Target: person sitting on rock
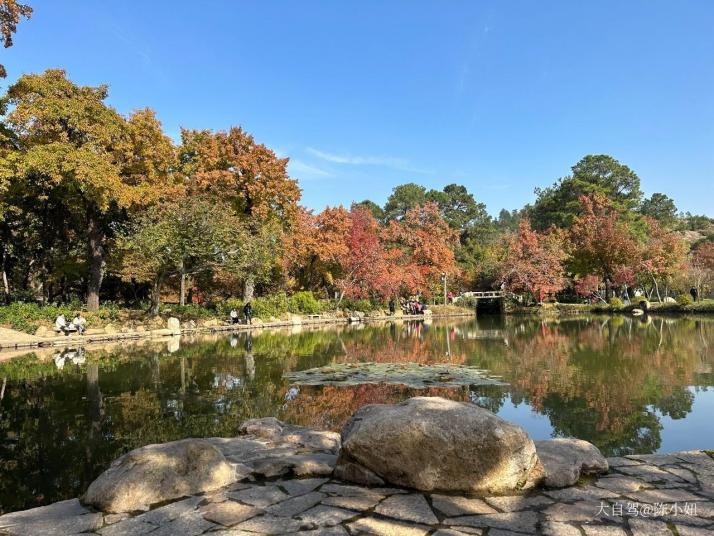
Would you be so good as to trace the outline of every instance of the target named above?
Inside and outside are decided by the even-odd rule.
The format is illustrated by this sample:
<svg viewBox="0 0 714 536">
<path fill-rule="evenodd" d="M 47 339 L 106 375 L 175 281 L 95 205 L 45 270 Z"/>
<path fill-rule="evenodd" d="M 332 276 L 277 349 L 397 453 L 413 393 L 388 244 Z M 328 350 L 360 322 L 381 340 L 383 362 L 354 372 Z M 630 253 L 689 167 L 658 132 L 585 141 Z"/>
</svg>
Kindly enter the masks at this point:
<svg viewBox="0 0 714 536">
<path fill-rule="evenodd" d="M 55 332 L 59 333 L 63 333 L 68 336 L 70 332 L 73 331 L 67 323 L 66 318 L 64 314 L 60 314 L 56 319 L 54 324 L 54 328 Z"/>
<path fill-rule="evenodd" d="M 79 335 L 83 335 L 86 329 L 86 319 L 82 316 L 81 312 L 76 312 L 75 316 L 72 322 L 72 324 L 76 330 Z"/>
<path fill-rule="evenodd" d="M 239 315 L 236 309 L 232 308 L 229 314 L 230 318 L 232 324 L 236 324 L 239 323 Z"/>
</svg>

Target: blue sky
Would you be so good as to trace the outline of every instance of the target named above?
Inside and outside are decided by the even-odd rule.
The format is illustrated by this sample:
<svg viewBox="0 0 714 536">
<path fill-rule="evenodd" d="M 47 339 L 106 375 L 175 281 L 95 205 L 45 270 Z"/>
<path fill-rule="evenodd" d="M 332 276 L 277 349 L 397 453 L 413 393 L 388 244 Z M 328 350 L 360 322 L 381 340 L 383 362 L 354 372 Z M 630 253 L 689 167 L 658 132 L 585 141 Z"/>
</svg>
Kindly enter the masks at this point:
<svg viewBox="0 0 714 536">
<path fill-rule="evenodd" d="M 155 109 L 170 136 L 177 137 L 180 127 L 222 129 L 239 124 L 282 154 L 291 157 L 290 173 L 301 181 L 303 203 L 314 209 L 368 198 L 382 204 L 395 184 L 413 181 L 438 189 L 451 182 L 465 184 L 494 214 L 503 207 L 513 210 L 534 199 L 533 188 L 550 184 L 587 153 L 609 153 L 639 173 L 645 193 L 660 191 L 672 196 L 680 209 L 714 215 L 714 1 L 446 1 L 190 1 L 111 2 L 28 0 L 36 10 L 32 19 L 20 25 L 13 48 L 0 51 L 9 75 L 2 87 L 22 74 L 61 66 L 80 84 L 110 84 L 110 103 L 124 113 L 145 106 Z"/>
</svg>

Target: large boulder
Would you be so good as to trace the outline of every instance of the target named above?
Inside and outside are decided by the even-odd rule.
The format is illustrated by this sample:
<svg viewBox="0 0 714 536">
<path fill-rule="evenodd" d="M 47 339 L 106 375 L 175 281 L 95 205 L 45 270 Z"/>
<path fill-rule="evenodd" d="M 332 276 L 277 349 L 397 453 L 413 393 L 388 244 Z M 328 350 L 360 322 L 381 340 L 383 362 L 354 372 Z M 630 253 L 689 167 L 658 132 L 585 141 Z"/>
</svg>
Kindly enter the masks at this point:
<svg viewBox="0 0 714 536">
<path fill-rule="evenodd" d="M 415 397 L 396 405 L 379 404 L 364 406 L 355 413 L 342 430 L 342 447 L 334 473 L 336 478 L 372 485 L 386 483 L 429 491 L 433 490 L 484 493 L 489 494 L 511 492 L 533 484 L 533 473 L 539 466 L 534 443 L 523 429 L 502 419 L 491 412 L 470 403 L 458 402 L 438 397 Z"/>
<path fill-rule="evenodd" d="M 560 488 L 574 485 L 582 476 L 594 474 L 605 473 L 609 470 L 609 464 L 596 446 L 586 441 L 573 438 L 558 438 L 535 442 L 537 453 L 543 468 L 544 476 L 543 484 L 547 487 L 554 488 Z"/>
<path fill-rule="evenodd" d="M 82 500 L 86 504 L 91 505 L 105 512 L 117 513 L 145 510 L 152 504 L 220 488 L 236 481 L 236 472 L 234 467 L 215 446 L 203 439 L 185 439 L 162 444 L 150 445 L 132 451 L 115 460 L 108 469 L 91 484 Z"/>
</svg>

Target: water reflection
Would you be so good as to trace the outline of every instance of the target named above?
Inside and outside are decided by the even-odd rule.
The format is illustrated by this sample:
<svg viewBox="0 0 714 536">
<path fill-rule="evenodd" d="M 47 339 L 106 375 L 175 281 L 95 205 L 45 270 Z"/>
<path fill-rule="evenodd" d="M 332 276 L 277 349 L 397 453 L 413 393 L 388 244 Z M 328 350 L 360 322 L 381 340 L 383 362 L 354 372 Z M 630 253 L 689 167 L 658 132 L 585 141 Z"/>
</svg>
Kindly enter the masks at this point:
<svg viewBox="0 0 714 536">
<path fill-rule="evenodd" d="M 475 402 L 525 426 L 533 437 L 574 436 L 593 441 L 608 455 L 713 447 L 714 431 L 708 423 L 714 404 L 711 346 L 714 341 L 714 318 L 652 318 L 604 317 L 545 321 L 495 317 L 463 322 L 393 323 L 379 326 L 341 327 L 227 335 L 91 349 L 46 350 L 0 363 L 3 389 L 0 394 L 0 505 L 5 512 L 78 495 L 118 454 L 141 445 L 191 436 L 234 435 L 243 419 L 271 414 L 288 421 L 321 428 L 338 429 L 355 410 L 367 403 L 399 401 L 409 396 L 428 394 Z M 340 363 L 369 362 L 459 363 L 478 367 L 500 377 L 510 385 L 417 390 L 393 385 L 360 385 L 349 387 L 291 387 L 282 377 L 284 372 Z"/>
</svg>

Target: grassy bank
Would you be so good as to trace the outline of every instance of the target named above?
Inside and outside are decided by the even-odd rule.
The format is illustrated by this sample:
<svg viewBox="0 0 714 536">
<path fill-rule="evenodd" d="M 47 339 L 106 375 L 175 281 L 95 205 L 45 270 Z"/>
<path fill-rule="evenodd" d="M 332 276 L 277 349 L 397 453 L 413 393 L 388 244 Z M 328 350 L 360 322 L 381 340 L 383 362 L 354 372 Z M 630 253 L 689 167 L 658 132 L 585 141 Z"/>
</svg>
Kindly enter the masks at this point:
<svg viewBox="0 0 714 536">
<path fill-rule="evenodd" d="M 542 305 L 532 306 L 509 305 L 506 309 L 507 314 L 563 315 L 570 315 L 591 313 L 612 314 L 631 314 L 632 310 L 639 307 L 637 303 L 624 305 L 614 304 L 578 304 L 556 303 L 547 303 Z M 687 304 L 650 302 L 649 311 L 656 314 L 714 314 L 714 300 L 710 299 Z"/>
<path fill-rule="evenodd" d="M 181 306 L 174 304 L 164 304 L 161 308 L 158 316 L 151 316 L 147 314 L 148 305 L 134 308 L 124 307 L 113 304 L 105 304 L 96 312 L 85 312 L 81 303 L 42 306 L 26 303 L 14 303 L 7 306 L 0 306 L 0 326 L 31 334 L 43 329 L 50 329 L 58 315 L 63 314 L 70 320 L 77 311 L 83 311 L 89 329 L 102 329 L 110 325 L 134 329 L 140 326 L 150 329 L 166 327 L 166 318 L 176 317 L 183 322 L 194 322 L 198 325 L 214 325 L 227 321 L 231 309 L 236 309 L 242 317 L 242 310 L 244 303 L 240 300 L 230 299 L 219 303 L 203 305 L 193 304 Z M 309 292 L 300 292 L 289 296 L 283 293 L 257 298 L 252 301 L 254 318 L 267 322 L 274 322 L 289 319 L 291 315 L 320 315 L 326 317 L 345 317 L 360 312 L 368 316 L 383 316 L 388 314 L 388 305 L 367 300 L 343 300 L 338 304 L 333 300 L 318 300 Z M 435 305 L 429 307 L 435 315 L 470 314 L 472 310 L 454 306 Z"/>
</svg>

